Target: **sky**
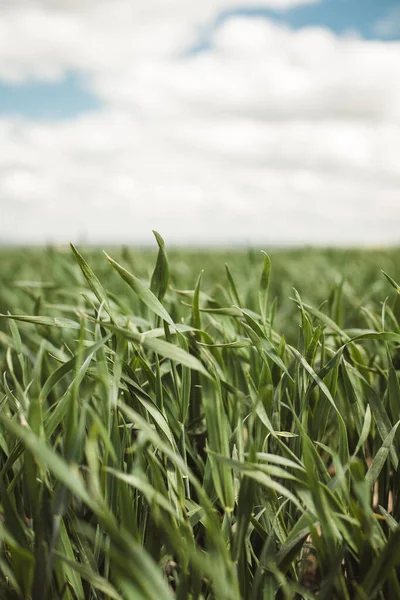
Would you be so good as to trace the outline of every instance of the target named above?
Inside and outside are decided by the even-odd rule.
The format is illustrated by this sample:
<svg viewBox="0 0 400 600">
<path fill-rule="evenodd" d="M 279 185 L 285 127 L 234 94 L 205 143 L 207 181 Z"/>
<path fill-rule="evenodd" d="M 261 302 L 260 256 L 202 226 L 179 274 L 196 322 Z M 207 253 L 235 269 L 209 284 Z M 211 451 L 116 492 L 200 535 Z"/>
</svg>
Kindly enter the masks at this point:
<svg viewBox="0 0 400 600">
<path fill-rule="evenodd" d="M 395 0 L 211 0 L 0 0 L 0 244 L 64 244 L 70 241 L 88 244 L 153 244 L 152 229 L 159 231 L 169 245 L 274 246 L 322 245 L 355 246 L 384 246 L 400 243 L 400 0 Z"/>
</svg>

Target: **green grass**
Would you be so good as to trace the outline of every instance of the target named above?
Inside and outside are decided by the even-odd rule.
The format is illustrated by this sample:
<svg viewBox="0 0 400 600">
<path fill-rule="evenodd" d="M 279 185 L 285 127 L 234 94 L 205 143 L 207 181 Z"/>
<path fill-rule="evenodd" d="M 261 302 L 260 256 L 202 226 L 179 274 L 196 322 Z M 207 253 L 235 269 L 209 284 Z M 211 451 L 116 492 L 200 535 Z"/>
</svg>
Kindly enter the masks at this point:
<svg viewBox="0 0 400 600">
<path fill-rule="evenodd" d="M 278 598 L 359 599 L 400 597 L 400 469 L 399 305 L 397 301 L 400 270 L 397 251 L 276 251 L 267 256 L 257 251 L 197 253 L 174 250 L 167 255 L 162 238 L 157 235 L 158 252 L 108 249 L 106 254 L 92 250 L 4 250 L 0 252 L 0 363 L 3 375 L 0 385 L 0 599 L 259 600 Z"/>
</svg>

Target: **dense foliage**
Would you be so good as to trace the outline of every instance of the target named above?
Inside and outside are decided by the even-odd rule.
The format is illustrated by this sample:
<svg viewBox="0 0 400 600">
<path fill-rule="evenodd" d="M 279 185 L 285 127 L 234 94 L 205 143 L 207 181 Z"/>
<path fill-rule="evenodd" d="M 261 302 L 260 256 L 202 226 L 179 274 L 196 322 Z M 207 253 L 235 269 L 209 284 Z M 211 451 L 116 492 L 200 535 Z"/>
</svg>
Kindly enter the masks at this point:
<svg viewBox="0 0 400 600">
<path fill-rule="evenodd" d="M 4 374 L 0 386 L 0 599 L 253 600 L 301 598 L 400 598 L 400 480 L 398 466 L 400 451 L 399 322 L 396 251 L 274 251 L 269 257 L 256 251 L 199 253 L 174 250 L 167 256 L 162 238 L 157 233 L 158 253 L 126 249 L 101 251 L 5 250 L 0 252 L 0 366 Z"/>
</svg>

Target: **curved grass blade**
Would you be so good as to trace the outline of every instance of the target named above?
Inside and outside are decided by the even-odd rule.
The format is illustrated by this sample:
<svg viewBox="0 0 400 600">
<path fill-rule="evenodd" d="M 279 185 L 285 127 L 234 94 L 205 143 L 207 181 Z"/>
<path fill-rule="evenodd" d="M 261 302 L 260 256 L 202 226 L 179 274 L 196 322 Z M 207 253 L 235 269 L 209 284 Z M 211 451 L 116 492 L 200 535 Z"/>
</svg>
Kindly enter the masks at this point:
<svg viewBox="0 0 400 600">
<path fill-rule="evenodd" d="M 79 329 L 80 327 L 79 323 L 70 319 L 59 317 L 36 316 L 36 315 L 31 316 L 25 315 L 10 315 L 0 314 L 0 318 L 9 319 L 22 322 L 39 325 L 69 329 Z"/>
<path fill-rule="evenodd" d="M 210 379 L 210 375 L 202 364 L 198 359 L 181 348 L 173 344 L 159 338 L 147 337 L 143 334 L 135 333 L 123 328 L 118 327 L 106 322 L 101 322 L 101 325 L 105 328 L 124 337 L 129 340 L 136 343 L 144 348 L 157 353 L 165 358 L 169 359 L 188 367 L 203 374 Z"/>
<path fill-rule="evenodd" d="M 365 477 L 366 484 L 370 487 L 374 484 L 383 468 L 389 455 L 390 449 L 395 438 L 396 432 L 400 422 L 399 420 L 393 427 L 384 441 L 381 447 L 378 451 L 373 460 Z"/>
<path fill-rule="evenodd" d="M 174 327 L 174 323 L 167 311 L 158 299 L 146 285 L 136 277 L 130 273 L 123 267 L 109 256 L 105 251 L 104 253 L 107 259 L 121 277 L 131 288 L 137 295 L 142 302 L 153 312 L 159 316 L 170 325 Z"/>
<path fill-rule="evenodd" d="M 260 310 L 263 322 L 265 324 L 267 316 L 268 308 L 268 296 L 270 281 L 271 265 L 271 261 L 268 255 L 263 250 L 264 257 L 264 261 L 263 268 L 260 281 L 259 290 L 259 300 Z"/>
<path fill-rule="evenodd" d="M 108 314 L 112 317 L 112 312 L 108 298 L 104 288 L 99 280 L 91 268 L 83 257 L 71 242 L 70 246 L 81 270 L 92 291 L 100 303 L 103 304 Z"/>
</svg>

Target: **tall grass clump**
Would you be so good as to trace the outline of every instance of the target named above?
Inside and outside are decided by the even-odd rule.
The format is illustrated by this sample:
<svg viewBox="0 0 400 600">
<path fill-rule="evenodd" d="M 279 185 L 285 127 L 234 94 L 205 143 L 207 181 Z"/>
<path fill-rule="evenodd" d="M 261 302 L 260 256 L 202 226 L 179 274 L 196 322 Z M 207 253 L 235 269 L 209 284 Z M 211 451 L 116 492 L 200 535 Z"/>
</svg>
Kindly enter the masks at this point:
<svg viewBox="0 0 400 600">
<path fill-rule="evenodd" d="M 21 263 L 22 251 L 3 253 L 0 298 L 0 402 L 0 598 L 6 600 L 169 600 L 370 599 L 400 599 L 399 457 L 400 441 L 399 332 L 395 254 L 372 253 L 364 265 L 358 253 L 352 253 L 352 272 L 344 273 L 343 255 L 324 253 L 277 254 L 279 277 L 271 276 L 271 259 L 265 254 L 181 256 L 176 250 L 169 261 L 162 237 L 155 233 L 159 254 L 140 259 L 128 249 L 97 254 L 72 248 L 70 255 L 50 250 L 29 253 Z M 149 257 L 156 263 L 154 269 L 146 273 Z"/>
</svg>

